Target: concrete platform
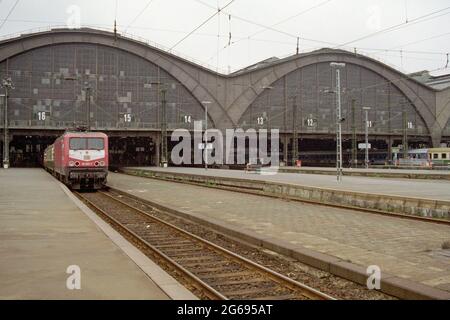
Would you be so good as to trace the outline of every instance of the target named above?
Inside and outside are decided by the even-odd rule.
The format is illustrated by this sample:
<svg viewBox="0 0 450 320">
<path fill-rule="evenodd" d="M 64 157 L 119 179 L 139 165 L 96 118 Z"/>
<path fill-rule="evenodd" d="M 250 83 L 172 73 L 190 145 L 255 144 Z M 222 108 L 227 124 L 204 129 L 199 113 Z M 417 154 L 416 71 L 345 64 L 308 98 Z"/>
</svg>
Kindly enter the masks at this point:
<svg viewBox="0 0 450 320">
<path fill-rule="evenodd" d="M 272 175 L 264 175 L 235 170 L 209 169 L 168 167 L 170 168 L 152 167 L 139 167 L 142 169 L 164 172 L 169 172 L 204 175 L 209 176 L 232 178 L 284 183 L 313 187 L 324 188 L 353 192 L 363 192 L 381 195 L 416 197 L 425 199 L 440 200 L 450 200 L 450 181 L 436 180 L 429 181 L 405 179 L 395 179 L 345 176 L 341 182 L 337 182 L 336 176 L 332 175 L 291 173 L 279 173 Z"/>
<path fill-rule="evenodd" d="M 378 265 L 382 269 L 383 288 L 391 294 L 398 294 L 407 298 L 417 298 L 417 292 L 426 292 L 431 288 L 438 291 L 437 296 L 450 299 L 450 251 L 441 249 L 442 242 L 450 240 L 450 226 L 402 219 L 349 210 L 319 206 L 198 186 L 112 173 L 109 179 L 110 186 L 117 188 L 184 214 L 201 220 L 260 245 L 294 256 L 302 261 L 361 283 L 365 283 L 365 269 L 371 265 Z M 207 170 L 212 174 L 216 172 Z"/>
<path fill-rule="evenodd" d="M 361 168 L 343 168 L 343 174 L 345 176 L 380 177 L 384 178 L 405 179 L 425 179 L 446 180 L 450 180 L 450 167 L 438 167 L 434 169 L 428 168 L 417 169 L 391 168 L 371 168 L 367 169 Z M 278 170 L 282 173 L 298 173 L 309 174 L 336 175 L 336 168 L 316 167 L 282 167 Z"/>
<path fill-rule="evenodd" d="M 335 205 L 346 208 L 368 209 L 381 212 L 438 218 L 450 221 L 450 182 L 446 180 L 422 180 L 352 177 L 344 177 L 342 182 L 337 182 L 336 177 L 329 175 L 323 175 L 288 173 L 263 174 L 251 173 L 246 173 L 242 171 L 190 168 L 161 168 L 147 167 L 131 168 L 120 168 L 121 172 L 141 176 L 149 176 L 171 181 L 185 182 L 225 189 L 239 189 L 258 194 L 317 203 Z"/>
<path fill-rule="evenodd" d="M 146 299 L 195 298 L 192 294 L 178 290 L 173 279 L 142 254 L 92 212 L 70 197 L 71 193 L 43 169 L 13 169 L 0 170 L 0 299 Z M 78 265 L 81 270 L 81 290 L 67 290 L 66 281 L 69 276 L 66 272 L 69 265 Z M 154 276 L 153 281 L 148 275 Z"/>
</svg>

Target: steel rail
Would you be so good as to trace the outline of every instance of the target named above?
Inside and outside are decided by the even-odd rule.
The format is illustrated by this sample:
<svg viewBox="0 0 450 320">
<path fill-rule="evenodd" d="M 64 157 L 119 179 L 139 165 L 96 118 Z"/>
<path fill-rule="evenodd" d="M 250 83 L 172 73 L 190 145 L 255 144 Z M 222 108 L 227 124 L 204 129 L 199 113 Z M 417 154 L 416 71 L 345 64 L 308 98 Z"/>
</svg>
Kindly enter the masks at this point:
<svg viewBox="0 0 450 320">
<path fill-rule="evenodd" d="M 213 300 L 228 300 L 228 298 L 223 295 L 203 281 L 155 247 L 149 243 L 133 231 L 128 228 L 116 219 L 110 215 L 91 201 L 78 192 L 73 192 L 84 201 L 106 220 L 117 227 L 139 244 L 150 250 L 153 255 L 161 262 L 165 265 L 179 272 L 192 284 L 199 289 L 209 298 Z"/>
<path fill-rule="evenodd" d="M 244 264 L 258 270 L 267 275 L 274 281 L 298 291 L 299 289 L 304 290 L 304 295 L 312 299 L 318 299 L 318 298 L 330 300 L 332 297 L 312 288 L 274 271 L 226 249 L 198 236 L 180 228 L 168 222 L 153 216 L 142 210 L 111 196 L 111 195 L 101 191 L 101 193 L 122 204 L 142 214 L 143 215 L 152 219 L 171 228 L 179 233 L 184 235 L 201 243 L 217 252 L 218 252 L 227 256 L 239 263 Z M 153 208 L 158 211 L 160 211 L 160 209 Z M 137 199 L 132 201 L 138 201 Z"/>
<path fill-rule="evenodd" d="M 144 217 L 152 220 L 165 226 L 184 237 L 201 244 L 201 246 L 207 248 L 220 255 L 226 257 L 230 260 L 246 267 L 251 270 L 255 270 L 263 276 L 282 286 L 287 288 L 309 299 L 332 300 L 336 299 L 315 289 L 298 282 L 290 278 L 276 272 L 266 267 L 256 263 L 246 258 L 232 252 L 198 236 L 180 228 L 172 224 L 152 215 L 121 200 L 106 192 L 100 191 L 98 192 L 116 202 L 130 209 Z M 146 203 L 141 202 L 137 199 L 121 194 L 121 196 L 126 197 L 135 202 L 142 203 L 156 211 L 164 212 L 163 208 L 156 208 Z M 197 277 L 187 270 L 185 271 L 189 272 L 193 277 Z M 171 259 L 165 255 L 161 251 L 161 254 Z M 200 283 L 204 283 L 203 281 L 199 279 Z M 225 295 L 221 295 L 225 298 L 227 298 Z M 208 285 L 212 289 L 217 292 L 217 291 Z M 184 269 L 181 265 L 180 267 Z"/>
</svg>

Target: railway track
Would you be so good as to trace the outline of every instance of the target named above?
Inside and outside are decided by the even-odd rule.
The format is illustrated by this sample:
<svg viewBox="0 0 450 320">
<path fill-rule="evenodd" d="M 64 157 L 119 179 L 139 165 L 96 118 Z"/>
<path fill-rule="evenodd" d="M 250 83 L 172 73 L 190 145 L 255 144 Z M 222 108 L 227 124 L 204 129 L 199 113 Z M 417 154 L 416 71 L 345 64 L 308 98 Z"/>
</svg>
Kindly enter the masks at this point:
<svg viewBox="0 0 450 320">
<path fill-rule="evenodd" d="M 151 214 L 148 209 L 143 210 L 136 206 L 126 202 L 126 196 L 110 192 L 99 191 L 94 193 L 76 193 L 77 196 L 119 231 L 160 264 L 182 278 L 194 292 L 202 298 L 216 300 L 239 299 L 278 300 L 330 300 L 334 298 L 278 273 L 182 229 Z M 159 211 L 155 208 L 150 209 L 154 211 Z"/>
</svg>

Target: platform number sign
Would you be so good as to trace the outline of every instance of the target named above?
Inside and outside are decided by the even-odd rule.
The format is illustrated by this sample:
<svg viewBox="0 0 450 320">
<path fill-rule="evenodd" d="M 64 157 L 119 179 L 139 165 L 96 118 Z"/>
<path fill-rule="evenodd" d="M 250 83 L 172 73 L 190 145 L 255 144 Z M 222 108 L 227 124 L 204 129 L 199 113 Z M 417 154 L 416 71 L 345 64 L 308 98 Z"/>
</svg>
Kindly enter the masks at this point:
<svg viewBox="0 0 450 320">
<path fill-rule="evenodd" d="M 367 121 L 367 126 L 368 128 L 372 128 L 373 126 L 373 122 L 370 120 Z"/>
<path fill-rule="evenodd" d="M 317 121 L 315 121 L 317 120 L 312 118 L 308 118 L 307 117 L 306 122 L 307 127 L 313 127 L 315 126 Z"/>
<path fill-rule="evenodd" d="M 407 128 L 410 129 L 414 129 L 414 127 L 413 122 L 408 122 L 407 124 Z"/>
<path fill-rule="evenodd" d="M 192 122 L 192 118 L 191 115 L 184 115 L 183 119 L 184 123 L 190 123 Z"/>
<path fill-rule="evenodd" d="M 130 123 L 132 119 L 132 115 L 129 113 L 125 113 L 124 116 L 124 120 L 126 123 Z"/>
<path fill-rule="evenodd" d="M 257 124 L 259 125 L 263 125 L 264 123 L 264 117 L 260 116 L 262 117 L 258 117 L 257 120 Z"/>
<path fill-rule="evenodd" d="M 46 119 L 46 113 L 45 111 L 42 111 L 38 112 L 38 120 L 41 121 L 45 121 Z"/>
</svg>

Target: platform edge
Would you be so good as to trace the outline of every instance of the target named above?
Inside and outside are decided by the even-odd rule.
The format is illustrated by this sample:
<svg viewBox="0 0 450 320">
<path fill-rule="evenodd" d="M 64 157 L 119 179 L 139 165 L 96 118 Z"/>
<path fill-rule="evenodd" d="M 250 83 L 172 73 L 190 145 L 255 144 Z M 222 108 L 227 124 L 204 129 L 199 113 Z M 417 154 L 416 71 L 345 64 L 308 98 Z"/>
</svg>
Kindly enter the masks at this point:
<svg viewBox="0 0 450 320">
<path fill-rule="evenodd" d="M 99 217 L 90 209 L 76 197 L 71 192 L 64 184 L 59 183 L 64 192 L 75 204 L 100 230 L 137 265 L 146 275 L 152 281 L 172 300 L 199 300 L 199 298 L 192 293 L 145 255 L 115 230 Z"/>
</svg>

